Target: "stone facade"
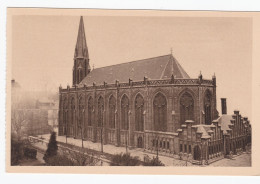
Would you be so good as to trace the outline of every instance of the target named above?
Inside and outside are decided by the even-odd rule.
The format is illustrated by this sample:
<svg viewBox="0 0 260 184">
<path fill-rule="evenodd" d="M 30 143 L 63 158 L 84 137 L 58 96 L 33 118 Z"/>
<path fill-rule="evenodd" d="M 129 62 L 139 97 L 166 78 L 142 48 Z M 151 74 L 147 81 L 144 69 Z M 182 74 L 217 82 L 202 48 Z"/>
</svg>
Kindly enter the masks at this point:
<svg viewBox="0 0 260 184">
<path fill-rule="evenodd" d="M 129 83 L 120 83 L 116 80 L 114 84 L 106 84 L 99 86 L 94 85 L 90 87 L 85 86 L 80 88 L 76 87 L 64 89 L 60 88 L 59 135 L 66 135 L 77 138 L 89 139 L 96 142 L 101 140 L 101 128 L 103 132 L 103 137 L 104 144 L 110 143 L 119 146 L 123 146 L 127 143 L 131 147 L 141 147 L 149 150 L 153 150 L 152 141 L 156 135 L 161 140 L 167 140 L 169 146 L 165 148 L 168 152 L 173 153 L 178 152 L 174 145 L 174 136 L 186 121 L 181 122 L 181 115 L 185 112 L 185 108 L 182 113 L 182 103 L 188 103 L 184 101 L 186 96 L 190 97 L 191 109 L 192 114 L 191 117 L 195 124 L 206 124 L 205 108 L 205 104 L 204 100 L 206 95 L 210 94 L 210 116 L 212 119 L 217 117 L 216 102 L 216 80 L 214 76 L 212 80 L 204 80 L 201 75 L 198 79 L 174 79 L 174 78 L 162 80 L 149 80 L 145 77 L 143 81 L 133 81 L 129 80 Z M 156 116 L 165 115 L 166 126 L 164 130 L 160 131 L 156 129 L 155 101 L 158 96 L 165 98 L 165 113 Z M 143 130 L 138 130 L 136 120 L 137 107 L 136 105 L 138 98 L 143 100 L 143 108 L 141 112 L 143 123 Z M 128 99 L 127 120 L 128 128 L 123 128 L 122 121 L 124 110 L 122 104 L 124 98 Z M 115 103 L 114 112 L 110 110 L 109 102 L 111 98 L 115 98 Z M 115 127 L 110 126 L 111 122 L 109 121 L 111 116 L 114 116 Z M 101 98 L 103 105 L 101 115 L 99 112 L 99 102 Z M 101 116 L 103 126 L 98 125 L 98 121 Z M 159 98 L 159 102 L 163 101 Z"/>
<path fill-rule="evenodd" d="M 89 66 L 89 57 L 84 30 L 83 18 L 81 17 L 74 58 L 73 77 L 73 86 L 65 88 L 59 87 L 59 128 L 58 132 L 60 136 L 67 136 L 97 142 L 104 144 L 112 144 L 116 146 L 125 146 L 131 148 L 139 148 L 151 152 L 185 159 L 189 159 L 196 163 L 209 162 L 229 154 L 232 149 L 234 153 L 239 148 L 244 148 L 244 146 L 250 143 L 251 130 L 251 126 L 246 118 L 241 118 L 237 110 L 233 116 L 223 116 L 219 117 L 217 109 L 216 90 L 216 79 L 215 75 L 209 80 L 204 79 L 201 73 L 197 78 L 191 79 L 175 58 L 171 54 L 122 64 L 99 68 L 91 70 Z"/>
</svg>

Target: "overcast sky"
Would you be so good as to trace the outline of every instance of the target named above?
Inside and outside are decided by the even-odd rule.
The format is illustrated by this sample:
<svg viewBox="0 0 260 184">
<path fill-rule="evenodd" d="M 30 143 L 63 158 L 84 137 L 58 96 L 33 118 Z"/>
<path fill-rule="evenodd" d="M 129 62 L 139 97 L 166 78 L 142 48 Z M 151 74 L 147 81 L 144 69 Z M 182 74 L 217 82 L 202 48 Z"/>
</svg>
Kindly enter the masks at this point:
<svg viewBox="0 0 260 184">
<path fill-rule="evenodd" d="M 99 68 L 98 67 L 121 63 L 163 55 L 170 54 L 171 48 L 174 56 L 179 62 L 187 73 L 193 78 L 197 78 L 200 70 L 204 78 L 211 79 L 213 74 L 216 73 L 217 83 L 217 99 L 218 107 L 220 114 L 220 97 L 227 97 L 228 114 L 231 114 L 234 109 L 239 109 L 243 115 L 251 117 L 252 41 L 252 20 L 248 18 L 230 18 L 154 17 L 116 17 L 110 16 L 104 17 L 84 16 L 84 22 L 91 67 Z M 12 22 L 12 77 L 24 88 L 30 89 L 35 88 L 41 89 L 45 86 L 56 88 L 61 84 L 64 88 L 67 84 L 72 84 L 72 75 L 73 59 L 80 16 L 14 16 Z"/>
</svg>

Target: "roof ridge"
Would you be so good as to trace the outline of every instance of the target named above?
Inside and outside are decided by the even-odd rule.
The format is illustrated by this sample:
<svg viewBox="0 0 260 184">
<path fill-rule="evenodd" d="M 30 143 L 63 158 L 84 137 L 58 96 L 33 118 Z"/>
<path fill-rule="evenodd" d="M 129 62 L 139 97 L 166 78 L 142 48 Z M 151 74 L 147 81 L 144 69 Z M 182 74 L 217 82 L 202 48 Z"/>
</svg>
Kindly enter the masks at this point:
<svg viewBox="0 0 260 184">
<path fill-rule="evenodd" d="M 168 55 L 164 55 L 153 57 L 142 59 L 137 60 L 123 63 L 116 64 L 107 66 L 105 66 L 93 69 L 92 71 L 98 69 L 109 67 L 121 65 L 127 64 L 135 62 L 142 61 L 146 60 L 153 59 L 161 57 L 165 57 L 170 55 L 172 54 L 166 54 Z"/>
<path fill-rule="evenodd" d="M 166 70 L 169 63 L 169 62 L 173 61 L 171 59 L 171 57 L 170 57 L 168 62 L 166 64 L 163 71 L 162 72 L 161 77 L 160 75 L 160 79 L 162 79 L 164 75 Z M 171 55 L 171 54 L 170 53 L 170 55 Z"/>
<path fill-rule="evenodd" d="M 183 68 L 176 58 L 172 55 L 172 57 L 175 61 L 179 70 L 183 76 L 187 76 L 190 77 Z"/>
</svg>

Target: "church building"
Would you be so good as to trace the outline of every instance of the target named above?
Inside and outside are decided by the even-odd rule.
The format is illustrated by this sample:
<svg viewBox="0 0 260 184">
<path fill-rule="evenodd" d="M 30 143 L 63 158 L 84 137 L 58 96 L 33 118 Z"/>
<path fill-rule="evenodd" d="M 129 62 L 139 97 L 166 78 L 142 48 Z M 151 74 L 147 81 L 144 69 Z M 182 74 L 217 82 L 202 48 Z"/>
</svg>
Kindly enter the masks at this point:
<svg viewBox="0 0 260 184">
<path fill-rule="evenodd" d="M 90 140 L 94 142 L 100 142 L 117 146 L 127 146 L 134 149 L 140 148 L 146 151 L 152 152 L 174 157 L 191 154 L 193 160 L 209 160 L 215 158 L 221 158 L 230 152 L 225 153 L 226 148 L 224 138 L 224 134 L 230 133 L 229 124 L 234 127 L 231 122 L 237 122 L 241 136 L 241 141 L 237 144 L 246 144 L 246 138 L 242 137 L 242 133 L 246 136 L 246 126 L 249 127 L 249 121 L 243 117 L 236 111 L 234 116 L 223 117 L 219 116 L 216 106 L 216 78 L 214 74 L 211 79 L 204 79 L 201 73 L 197 78 L 190 78 L 175 57 L 171 54 L 160 56 L 109 66 L 90 69 L 90 62 L 83 20 L 81 16 L 79 27 L 74 57 L 73 76 L 73 83 L 71 87 L 69 85 L 65 88 L 60 87 L 59 92 L 59 135 L 73 137 L 77 139 Z M 228 148 L 232 149 L 233 143 L 228 143 Z M 226 127 L 225 131 L 222 127 Z"/>
</svg>

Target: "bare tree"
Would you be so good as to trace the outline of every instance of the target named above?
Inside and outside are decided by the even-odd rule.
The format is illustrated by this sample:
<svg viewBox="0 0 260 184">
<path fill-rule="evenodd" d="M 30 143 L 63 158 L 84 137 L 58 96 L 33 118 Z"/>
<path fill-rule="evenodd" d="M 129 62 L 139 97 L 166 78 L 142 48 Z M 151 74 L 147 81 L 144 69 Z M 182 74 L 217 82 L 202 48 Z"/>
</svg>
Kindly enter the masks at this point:
<svg viewBox="0 0 260 184">
<path fill-rule="evenodd" d="M 21 139 L 24 135 L 26 131 L 27 126 L 29 121 L 26 115 L 26 111 L 24 110 L 13 109 L 11 112 L 11 127 L 12 133 L 14 133 L 17 137 L 18 141 L 21 140 Z"/>
</svg>

